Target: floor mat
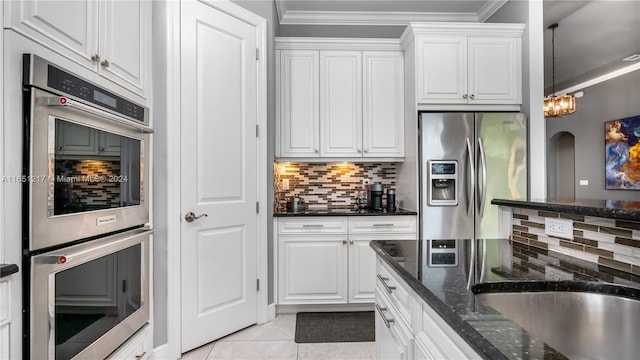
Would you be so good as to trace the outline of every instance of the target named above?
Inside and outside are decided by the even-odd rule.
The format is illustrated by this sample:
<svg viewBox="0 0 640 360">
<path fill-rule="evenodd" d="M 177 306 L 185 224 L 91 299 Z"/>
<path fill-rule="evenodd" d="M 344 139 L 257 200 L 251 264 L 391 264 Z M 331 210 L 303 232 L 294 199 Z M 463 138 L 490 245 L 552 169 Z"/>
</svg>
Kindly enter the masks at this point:
<svg viewBox="0 0 640 360">
<path fill-rule="evenodd" d="M 295 343 L 301 343 L 349 342 L 367 342 L 375 340 L 375 320 L 373 311 L 366 311 L 364 312 L 302 312 L 297 314 L 296 322 Z"/>
</svg>

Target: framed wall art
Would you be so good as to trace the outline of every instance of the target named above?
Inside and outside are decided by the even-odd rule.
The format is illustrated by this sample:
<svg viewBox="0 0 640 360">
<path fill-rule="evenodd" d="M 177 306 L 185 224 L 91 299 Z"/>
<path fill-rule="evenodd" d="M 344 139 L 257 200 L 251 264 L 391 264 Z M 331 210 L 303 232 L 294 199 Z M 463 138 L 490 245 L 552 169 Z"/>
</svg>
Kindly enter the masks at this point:
<svg viewBox="0 0 640 360">
<path fill-rule="evenodd" d="M 640 115 L 632 117 L 605 122 L 605 147 L 606 151 L 605 160 L 605 184 L 606 189 L 640 190 Z"/>
</svg>

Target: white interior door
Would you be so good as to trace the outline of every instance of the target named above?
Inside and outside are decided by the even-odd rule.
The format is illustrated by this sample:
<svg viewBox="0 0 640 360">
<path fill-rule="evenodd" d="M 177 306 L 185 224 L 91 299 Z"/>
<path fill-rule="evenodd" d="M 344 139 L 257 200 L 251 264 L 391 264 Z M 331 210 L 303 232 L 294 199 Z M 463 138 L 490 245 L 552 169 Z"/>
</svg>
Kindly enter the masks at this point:
<svg viewBox="0 0 640 360">
<path fill-rule="evenodd" d="M 256 134 L 257 112 L 256 28 L 232 16 L 199 2 L 184 1 L 182 6 L 181 47 L 181 167 L 182 229 L 181 233 L 182 293 L 182 352 L 186 351 L 255 323 L 257 318 L 256 260 L 257 145 Z M 191 222 L 186 221 L 185 216 L 189 212 L 204 216 Z"/>
</svg>

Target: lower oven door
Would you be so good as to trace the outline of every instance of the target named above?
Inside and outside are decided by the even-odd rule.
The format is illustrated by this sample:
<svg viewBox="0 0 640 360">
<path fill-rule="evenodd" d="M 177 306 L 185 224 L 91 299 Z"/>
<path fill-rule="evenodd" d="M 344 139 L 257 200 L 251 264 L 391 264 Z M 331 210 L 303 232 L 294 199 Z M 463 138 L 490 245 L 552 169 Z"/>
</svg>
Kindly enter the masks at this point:
<svg viewBox="0 0 640 360">
<path fill-rule="evenodd" d="M 149 270 L 150 244 L 153 230 L 142 228 L 72 246 L 32 257 L 31 262 L 29 351 L 31 359 L 101 359 L 106 357 L 149 321 Z"/>
</svg>

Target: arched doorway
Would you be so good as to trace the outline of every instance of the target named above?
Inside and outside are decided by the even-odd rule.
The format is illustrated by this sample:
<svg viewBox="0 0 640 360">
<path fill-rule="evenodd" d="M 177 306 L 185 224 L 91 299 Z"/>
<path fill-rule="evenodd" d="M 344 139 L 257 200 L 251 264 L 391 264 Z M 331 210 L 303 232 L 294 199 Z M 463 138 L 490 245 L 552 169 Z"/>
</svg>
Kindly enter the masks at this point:
<svg viewBox="0 0 640 360">
<path fill-rule="evenodd" d="M 548 177 L 547 181 L 548 187 L 548 197 L 556 199 L 571 200 L 575 200 L 575 139 L 574 135 L 568 132 L 561 132 L 552 136 L 549 140 L 547 171 Z"/>
</svg>

